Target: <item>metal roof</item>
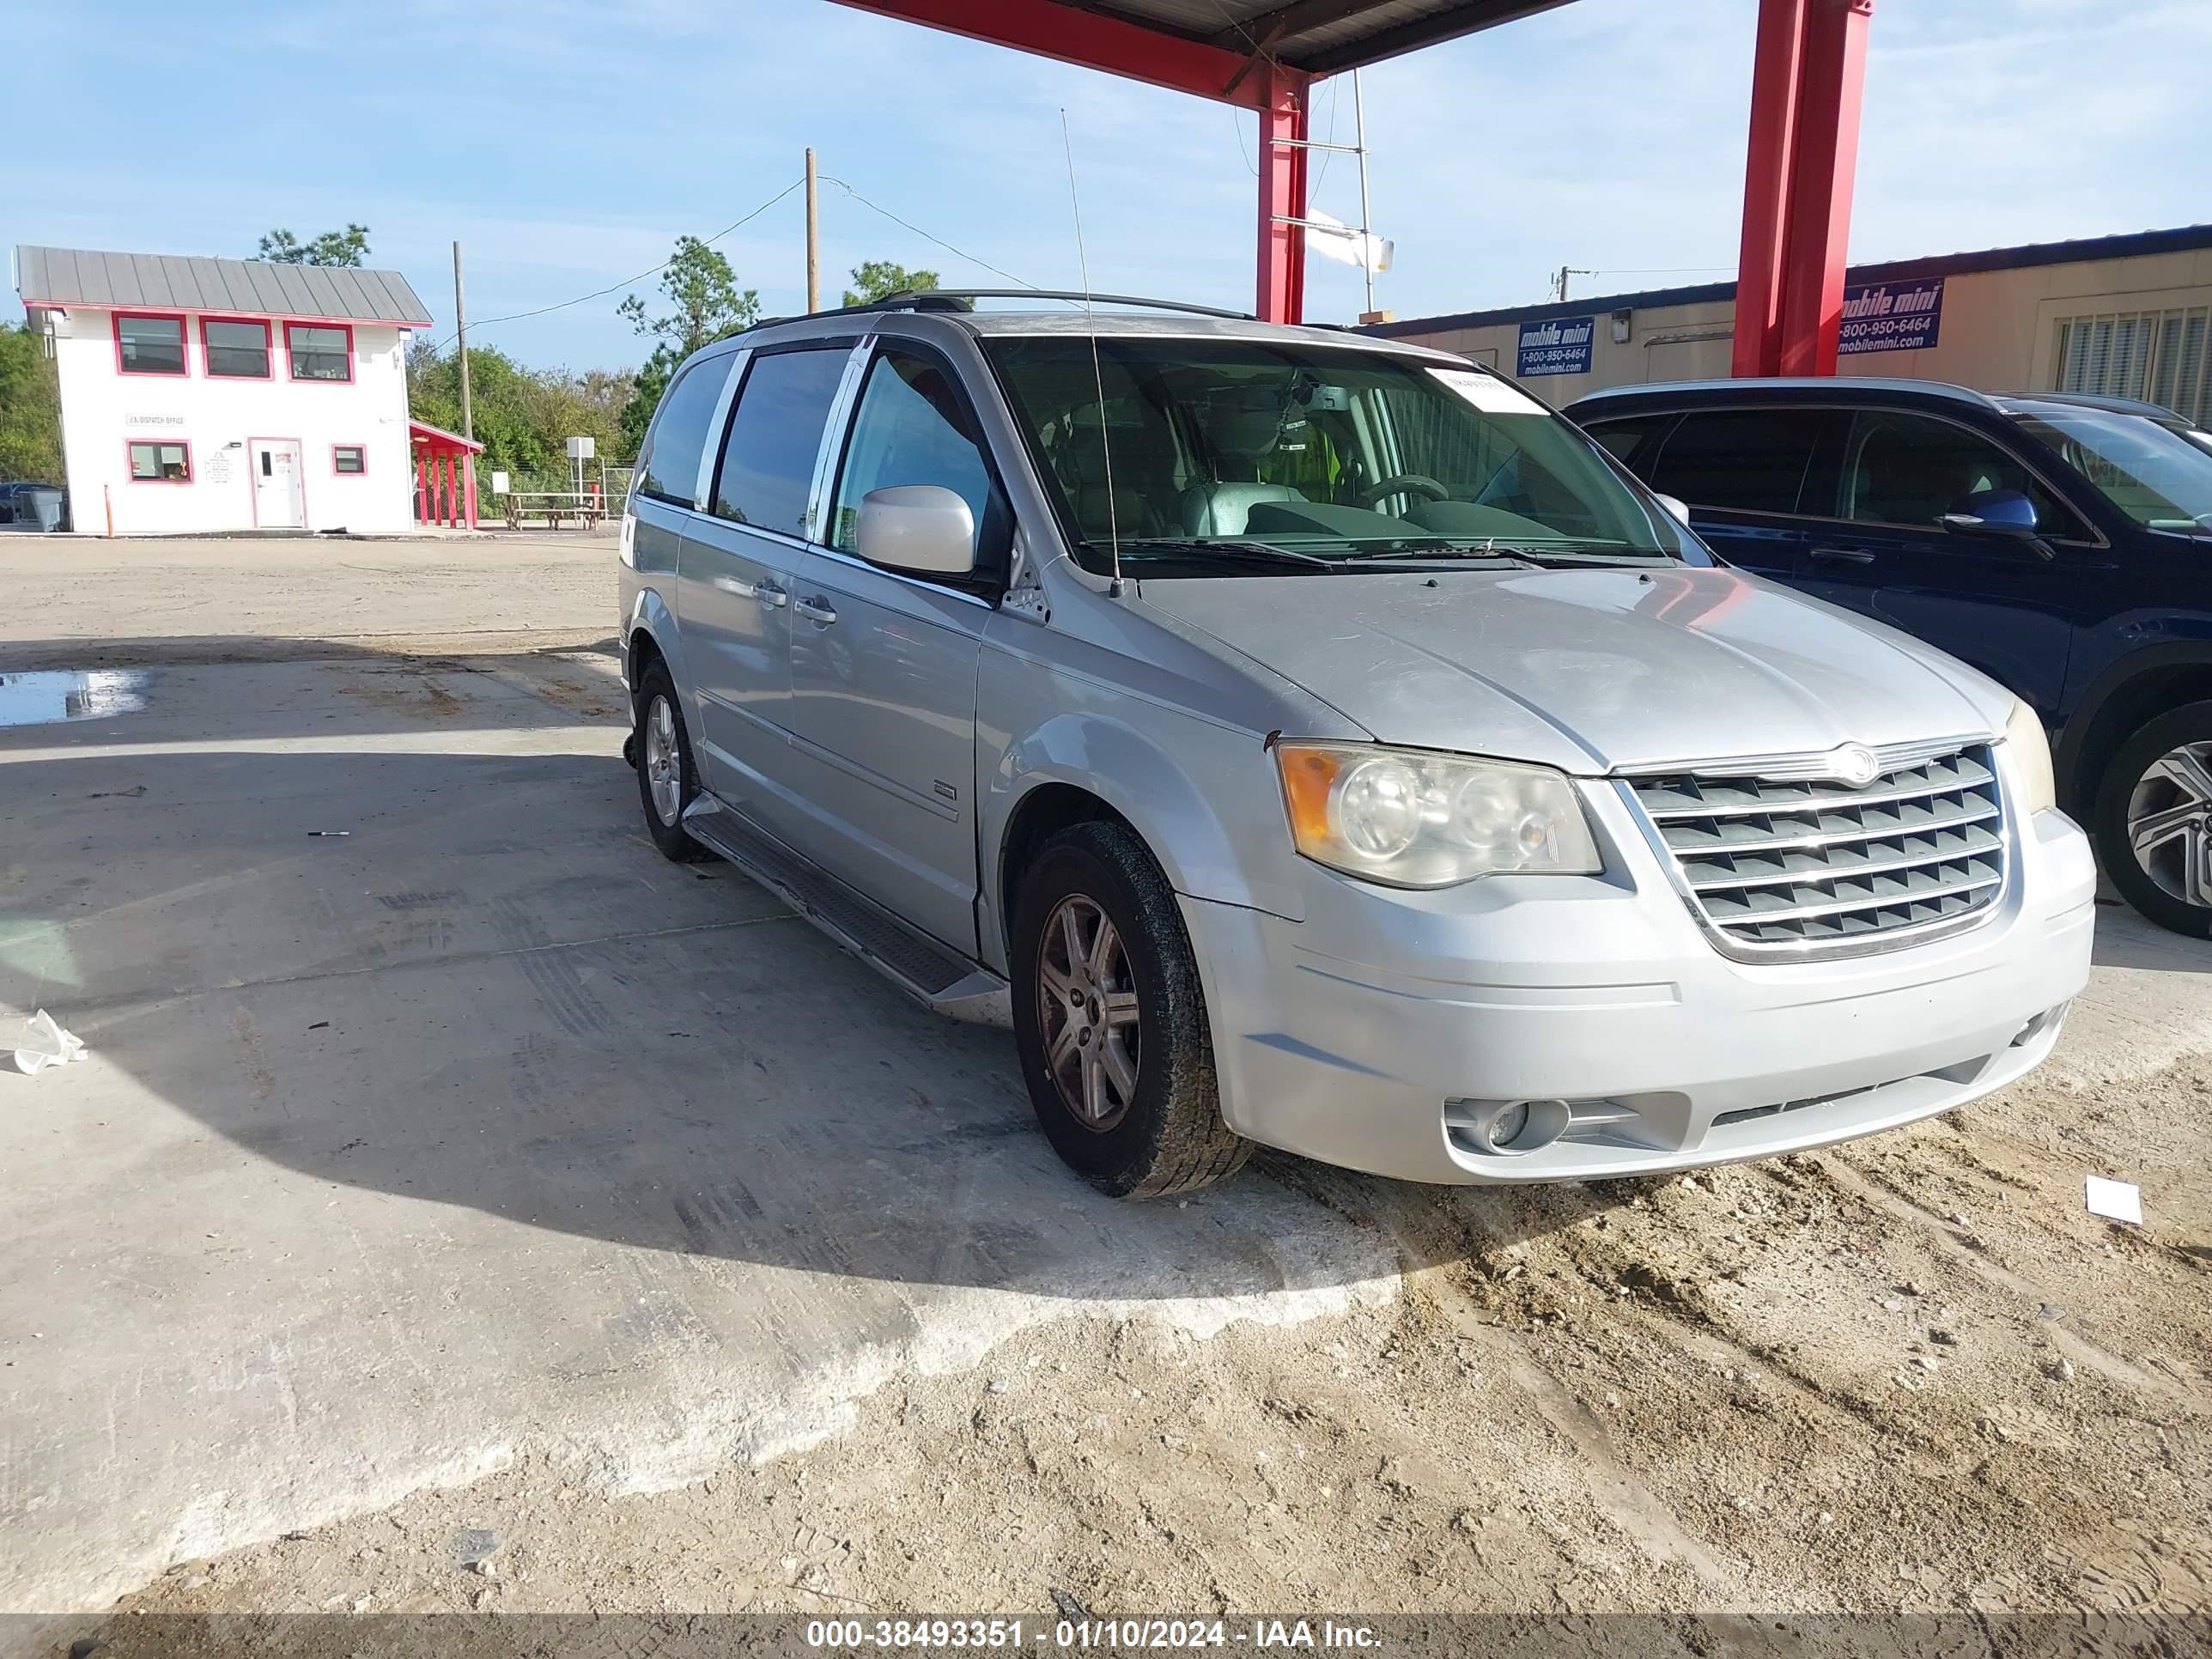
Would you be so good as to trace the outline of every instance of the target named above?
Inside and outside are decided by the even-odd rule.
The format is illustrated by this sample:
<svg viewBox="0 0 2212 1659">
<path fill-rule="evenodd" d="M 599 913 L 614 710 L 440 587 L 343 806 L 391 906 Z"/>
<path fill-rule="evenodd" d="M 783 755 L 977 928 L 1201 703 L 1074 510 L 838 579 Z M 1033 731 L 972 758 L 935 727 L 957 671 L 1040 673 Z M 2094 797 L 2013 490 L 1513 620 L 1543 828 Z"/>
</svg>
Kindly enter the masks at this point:
<svg viewBox="0 0 2212 1659">
<path fill-rule="evenodd" d="M 1073 0 L 1079 9 L 1111 16 L 1235 52 L 1263 54 L 1290 67 L 1317 76 L 1333 74 L 1552 9 L 1567 0 Z"/>
<path fill-rule="evenodd" d="M 157 255 L 21 246 L 15 249 L 18 293 L 26 305 L 132 307 L 383 323 L 426 329 L 433 321 L 428 309 L 401 274 L 391 271 L 185 256 Z"/>
<path fill-rule="evenodd" d="M 2212 225 L 2197 225 L 2047 243 L 2036 243 L 1850 266 L 1844 275 L 1848 285 L 1930 280 L 1936 277 L 2168 253 L 2212 250 Z M 1737 285 L 1733 281 L 1583 297 L 1453 314 L 1408 319 L 1371 326 L 1367 331 L 1389 337 L 1418 336 L 1509 323 L 1575 317 L 1620 309 L 1641 309 L 1733 301 Z"/>
</svg>

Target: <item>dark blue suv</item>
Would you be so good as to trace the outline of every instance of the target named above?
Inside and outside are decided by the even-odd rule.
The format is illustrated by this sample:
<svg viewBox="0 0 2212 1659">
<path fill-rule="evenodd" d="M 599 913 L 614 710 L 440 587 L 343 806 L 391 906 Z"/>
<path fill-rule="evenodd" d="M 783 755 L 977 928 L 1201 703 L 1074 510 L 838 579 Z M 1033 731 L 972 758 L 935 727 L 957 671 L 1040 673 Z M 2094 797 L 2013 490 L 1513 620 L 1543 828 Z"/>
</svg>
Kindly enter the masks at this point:
<svg viewBox="0 0 2212 1659">
<path fill-rule="evenodd" d="M 2134 401 L 2056 393 L 1993 395 L 1933 382 L 1844 378 L 1713 381 L 1624 387 L 1584 398 L 1565 411 L 1650 487 L 1686 503 L 1693 528 L 1724 559 L 1924 639 L 1989 674 L 2033 704 L 2052 732 L 2061 802 L 2091 830 L 2109 879 L 2148 917 L 2180 933 L 2212 935 L 2212 437 L 2168 410 Z"/>
</svg>

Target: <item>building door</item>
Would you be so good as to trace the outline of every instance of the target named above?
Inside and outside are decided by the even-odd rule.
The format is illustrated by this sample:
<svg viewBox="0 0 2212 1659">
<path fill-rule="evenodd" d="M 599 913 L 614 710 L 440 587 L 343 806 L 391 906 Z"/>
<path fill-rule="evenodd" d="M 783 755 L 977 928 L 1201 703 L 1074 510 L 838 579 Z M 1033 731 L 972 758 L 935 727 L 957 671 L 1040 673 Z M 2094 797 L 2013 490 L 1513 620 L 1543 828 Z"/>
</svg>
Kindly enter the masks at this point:
<svg viewBox="0 0 2212 1659">
<path fill-rule="evenodd" d="M 301 444 L 295 440 L 255 440 L 250 441 L 255 495 L 255 523 L 260 528 L 305 528 Z"/>
</svg>

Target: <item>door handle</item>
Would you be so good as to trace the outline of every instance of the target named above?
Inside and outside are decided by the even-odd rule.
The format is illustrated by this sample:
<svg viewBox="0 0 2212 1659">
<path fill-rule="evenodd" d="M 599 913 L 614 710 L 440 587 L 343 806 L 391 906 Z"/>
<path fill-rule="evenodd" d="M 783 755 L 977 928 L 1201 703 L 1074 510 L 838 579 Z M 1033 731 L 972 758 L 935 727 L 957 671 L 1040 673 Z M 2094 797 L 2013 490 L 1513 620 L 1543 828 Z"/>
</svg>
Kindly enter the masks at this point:
<svg viewBox="0 0 2212 1659">
<path fill-rule="evenodd" d="M 1827 547 L 1813 549 L 1809 556 L 1813 560 L 1827 562 L 1863 565 L 1872 563 L 1876 556 L 1870 550 Z"/>
<path fill-rule="evenodd" d="M 752 585 L 752 595 L 764 608 L 781 608 L 788 600 L 788 592 L 775 583 L 764 581 Z"/>
<path fill-rule="evenodd" d="M 796 613 L 822 625 L 832 624 L 837 618 L 837 612 L 826 599 L 817 596 L 811 596 L 796 602 L 793 607 Z"/>
</svg>

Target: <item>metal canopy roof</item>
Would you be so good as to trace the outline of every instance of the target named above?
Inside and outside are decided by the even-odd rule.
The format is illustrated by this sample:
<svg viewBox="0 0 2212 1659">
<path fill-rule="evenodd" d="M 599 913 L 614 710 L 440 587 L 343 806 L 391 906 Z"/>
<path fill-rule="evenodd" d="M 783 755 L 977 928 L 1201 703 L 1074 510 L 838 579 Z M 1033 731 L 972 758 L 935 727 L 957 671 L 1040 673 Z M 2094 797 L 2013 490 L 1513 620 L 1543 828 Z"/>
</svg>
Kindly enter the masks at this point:
<svg viewBox="0 0 2212 1659">
<path fill-rule="evenodd" d="M 1568 0 L 842 0 L 842 4 L 1243 106 L 1265 105 L 1267 76 L 1252 72 L 1261 66 L 1299 80 L 1312 80 L 1553 9 Z"/>
<path fill-rule="evenodd" d="M 1112 16 L 1232 52 L 1264 54 L 1288 67 L 1315 76 L 1333 74 L 1552 9 L 1567 0 L 1071 0 L 1076 9 Z"/>
<path fill-rule="evenodd" d="M 391 271 L 187 256 L 152 255 L 22 246 L 16 249 L 19 294 L 25 305 L 121 307 L 385 323 L 420 329 L 431 325 L 430 313 L 401 274 Z"/>
</svg>

